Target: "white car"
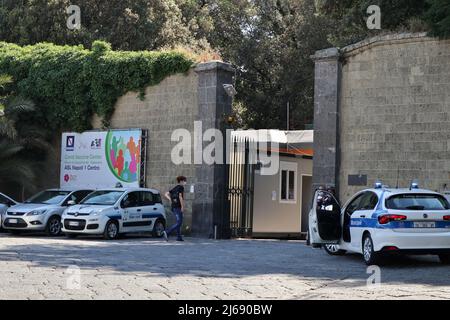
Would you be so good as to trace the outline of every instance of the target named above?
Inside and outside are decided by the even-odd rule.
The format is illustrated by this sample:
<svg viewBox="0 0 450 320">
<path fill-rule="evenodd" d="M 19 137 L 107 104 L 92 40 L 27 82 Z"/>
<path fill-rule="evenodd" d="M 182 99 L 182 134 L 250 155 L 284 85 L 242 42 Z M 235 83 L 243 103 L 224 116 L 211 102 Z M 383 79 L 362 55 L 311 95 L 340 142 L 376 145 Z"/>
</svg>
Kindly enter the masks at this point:
<svg viewBox="0 0 450 320">
<path fill-rule="evenodd" d="M 9 208 L 7 211 L 3 221 L 3 228 L 12 233 L 18 234 L 24 231 L 45 231 L 50 236 L 58 236 L 61 232 L 61 216 L 63 211 L 69 206 L 77 203 L 94 190 L 91 189 L 47 189 L 33 196 L 24 202 Z"/>
<path fill-rule="evenodd" d="M 109 189 L 97 190 L 84 199 L 79 205 L 71 206 L 64 211 L 62 218 L 62 231 L 69 237 L 75 237 L 80 234 L 101 235 L 106 239 L 115 239 L 122 233 L 145 232 L 152 232 L 154 236 L 161 237 L 165 229 L 166 221 L 165 211 L 162 204 L 160 192 L 154 189 L 136 188 L 117 188 Z"/>
<path fill-rule="evenodd" d="M 13 206 L 17 204 L 17 202 L 9 197 L 2 193 L 0 193 L 0 228 L 5 215 L 8 208 Z"/>
<path fill-rule="evenodd" d="M 341 208 L 332 194 L 322 190 L 316 190 L 312 209 L 309 218 L 309 241 L 313 247 L 323 247 L 330 255 L 341 255 L 347 252 L 362 253 L 365 263 L 369 265 L 380 262 L 380 257 L 394 253 L 419 254 L 434 254 L 438 255 L 442 263 L 450 264 L 450 204 L 443 195 L 429 190 L 420 189 L 415 185 L 408 189 L 390 189 L 377 184 L 375 188 L 361 191 L 356 194 Z"/>
</svg>

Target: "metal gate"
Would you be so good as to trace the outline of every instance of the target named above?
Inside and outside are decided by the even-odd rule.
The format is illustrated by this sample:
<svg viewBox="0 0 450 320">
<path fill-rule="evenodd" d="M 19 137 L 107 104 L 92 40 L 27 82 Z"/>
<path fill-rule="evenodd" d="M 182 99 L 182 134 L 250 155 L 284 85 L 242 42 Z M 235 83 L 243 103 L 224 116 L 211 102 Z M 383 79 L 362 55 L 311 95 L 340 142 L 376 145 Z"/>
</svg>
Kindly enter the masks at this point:
<svg viewBox="0 0 450 320">
<path fill-rule="evenodd" d="M 228 206 L 230 221 L 231 237 L 251 237 L 252 233 L 253 215 L 254 185 L 254 176 L 256 165 L 251 160 L 252 156 L 250 148 L 251 142 L 247 139 L 236 137 L 232 137 L 230 155 L 228 169 L 228 186 L 227 190 L 228 202 Z"/>
</svg>

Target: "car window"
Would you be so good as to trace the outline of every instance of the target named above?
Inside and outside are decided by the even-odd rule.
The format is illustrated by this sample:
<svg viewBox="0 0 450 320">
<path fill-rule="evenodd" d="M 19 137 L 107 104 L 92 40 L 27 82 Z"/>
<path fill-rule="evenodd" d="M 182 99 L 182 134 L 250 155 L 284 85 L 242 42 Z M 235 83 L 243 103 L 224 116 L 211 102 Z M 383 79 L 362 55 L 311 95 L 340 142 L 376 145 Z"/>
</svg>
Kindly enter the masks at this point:
<svg viewBox="0 0 450 320">
<path fill-rule="evenodd" d="M 138 207 L 139 205 L 139 192 L 130 192 L 122 199 L 121 203 L 121 207 L 124 208 Z"/>
<path fill-rule="evenodd" d="M 357 209 L 361 200 L 364 195 L 364 193 L 359 195 L 356 198 L 350 202 L 345 211 L 348 215 L 352 215 Z"/>
<path fill-rule="evenodd" d="M 26 203 L 47 204 L 58 204 L 63 201 L 70 192 L 69 191 L 49 190 L 45 190 L 33 196 L 24 202 Z"/>
<path fill-rule="evenodd" d="M 157 194 L 153 194 L 154 201 L 155 203 L 159 203 L 162 204 L 162 201 L 161 196 L 158 192 Z"/>
<path fill-rule="evenodd" d="M 412 194 L 408 193 L 406 194 L 400 194 L 389 197 L 386 201 L 386 208 L 390 209 L 401 210 L 446 210 L 450 209 L 450 205 L 448 201 L 444 197 L 440 195 L 430 194 Z"/>
<path fill-rule="evenodd" d="M 0 194 L 0 204 L 9 204 L 10 202 L 11 201 L 4 196 Z"/>
<path fill-rule="evenodd" d="M 155 198 L 153 193 L 152 192 L 144 191 L 140 193 L 141 195 L 141 201 L 140 205 L 143 206 L 150 206 L 154 204 L 155 202 Z"/>
<path fill-rule="evenodd" d="M 123 194 L 124 193 L 123 191 L 103 190 L 93 192 L 86 197 L 80 202 L 81 204 L 94 205 L 114 205 Z"/>
<path fill-rule="evenodd" d="M 94 190 L 82 190 L 74 192 L 70 195 L 68 200 L 66 201 L 73 201 L 77 204 L 93 191 Z"/>
<path fill-rule="evenodd" d="M 356 210 L 374 210 L 378 202 L 378 197 L 375 193 L 368 191 L 363 194 Z"/>
</svg>

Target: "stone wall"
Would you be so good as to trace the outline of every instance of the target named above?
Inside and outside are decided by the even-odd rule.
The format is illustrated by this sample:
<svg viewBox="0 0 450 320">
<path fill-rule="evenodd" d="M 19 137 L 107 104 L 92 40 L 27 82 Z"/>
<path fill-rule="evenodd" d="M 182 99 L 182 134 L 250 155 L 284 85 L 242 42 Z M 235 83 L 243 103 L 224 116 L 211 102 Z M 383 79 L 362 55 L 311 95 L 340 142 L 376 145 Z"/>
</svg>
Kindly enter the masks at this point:
<svg viewBox="0 0 450 320">
<path fill-rule="evenodd" d="M 184 234 L 193 234 L 203 237 L 212 237 L 214 233 L 214 226 L 217 226 L 217 238 L 225 238 L 229 236 L 229 219 L 226 202 L 226 166 L 221 164 L 210 165 L 205 163 L 173 164 L 171 157 L 172 148 L 180 142 L 171 140 L 172 132 L 177 129 L 186 129 L 191 134 L 191 141 L 183 140 L 187 147 L 194 145 L 194 121 L 202 122 L 199 140 L 207 129 L 225 130 L 224 118 L 231 113 L 231 99 L 224 90 L 223 84 L 232 84 L 235 69 L 230 65 L 217 60 L 199 64 L 191 69 L 187 74 L 179 74 L 168 77 L 157 85 L 146 88 L 145 97 L 142 101 L 137 92 L 129 92 L 118 99 L 110 124 L 111 129 L 139 128 L 148 130 L 148 143 L 146 173 L 146 186 L 158 189 L 163 194 L 176 184 L 176 176 L 185 175 L 189 181 L 186 190 L 186 211 L 184 217 Z M 43 169 L 43 179 L 39 183 L 39 190 L 59 186 L 61 133 L 57 133 L 54 140 L 55 151 L 48 158 Z M 19 200 L 30 195 L 23 194 L 22 187 L 2 186 L 0 181 L 0 190 Z M 103 129 L 100 117 L 93 117 L 92 124 L 94 129 Z M 197 141 L 195 142 L 204 147 L 212 142 Z M 174 222 L 174 215 L 168 214 L 169 225 Z M 171 211 L 168 202 L 164 199 L 167 211 Z M 191 148 L 192 160 L 194 160 L 194 150 Z M 195 191 L 190 193 L 192 185 Z"/>
<path fill-rule="evenodd" d="M 182 141 L 188 145 L 194 146 L 194 121 L 201 122 L 202 126 L 199 139 L 204 131 L 211 128 L 223 129 L 224 114 L 229 114 L 231 110 L 231 98 L 226 95 L 223 84 L 233 82 L 234 69 L 228 64 L 221 62 L 215 61 L 200 64 L 187 73 L 170 76 L 157 85 L 148 87 L 145 92 L 145 100 L 140 100 L 137 92 L 130 92 L 120 98 L 117 102 L 111 122 L 111 128 L 115 129 L 126 128 L 139 128 L 148 130 L 148 144 L 146 173 L 146 186 L 161 190 L 162 195 L 177 183 L 175 179 L 179 174 L 187 177 L 188 183 L 186 187 L 186 211 L 184 215 L 184 233 L 209 237 L 213 235 L 214 225 L 218 226 L 219 233 L 217 237 L 226 237 L 227 221 L 227 215 L 225 203 L 225 165 L 209 165 L 202 163 L 194 164 L 194 151 L 191 146 L 192 163 L 175 165 L 172 161 L 171 154 L 173 147 L 180 142 L 171 140 L 172 132 L 177 129 L 187 129 L 191 135 L 191 141 Z M 94 128 L 101 128 L 101 119 L 95 118 L 93 122 Z M 168 213 L 169 223 L 174 223 L 173 215 Z M 206 145 L 211 142 L 196 141 L 201 145 Z M 195 192 L 190 192 L 192 185 Z M 168 204 L 166 200 L 167 210 L 169 210 Z"/>
<path fill-rule="evenodd" d="M 316 93 L 316 104 L 315 115 L 324 108 L 330 112 L 337 110 L 339 122 L 337 131 L 339 148 L 335 157 L 330 159 L 316 151 L 314 160 L 316 169 L 323 165 L 320 160 L 329 165 L 338 162 L 338 173 L 334 176 L 329 173 L 328 181 L 337 183 L 341 200 L 344 201 L 355 192 L 367 186 L 371 186 L 378 178 L 385 184 L 395 187 L 398 181 L 400 187 L 407 187 L 413 179 L 418 179 L 421 186 L 434 190 L 443 191 L 450 182 L 450 41 L 442 41 L 427 37 L 423 34 L 399 34 L 370 39 L 339 50 L 339 56 L 333 55 L 327 57 L 340 65 L 342 69 L 336 77 L 335 67 L 328 67 L 327 72 L 332 74 L 327 79 L 333 83 L 338 78 L 339 95 L 338 104 L 335 105 Z M 315 119 L 321 125 L 315 128 L 315 143 L 319 144 L 327 142 L 330 137 L 321 137 L 327 124 Z M 349 174 L 367 178 L 365 185 L 348 185 Z M 327 63 L 321 51 L 316 56 L 316 68 L 321 68 Z M 322 80 L 318 78 L 316 89 L 322 85 Z M 327 125 L 333 129 L 333 119 Z"/>
<path fill-rule="evenodd" d="M 145 99 L 140 100 L 137 92 L 130 92 L 123 96 L 117 101 L 111 123 L 111 128 L 117 129 L 124 128 L 139 128 L 148 130 L 146 181 L 146 186 L 160 190 L 162 194 L 170 189 L 176 182 L 175 178 L 180 175 L 186 176 L 189 184 L 186 189 L 186 210 L 184 227 L 189 231 L 192 225 L 192 202 L 194 195 L 189 192 L 189 185 L 197 182 L 194 165 L 190 164 L 172 165 L 171 152 L 173 145 L 171 138 L 172 133 L 175 129 L 184 128 L 193 133 L 195 118 L 198 112 L 198 76 L 192 69 L 187 75 L 179 74 L 168 77 L 159 84 L 155 86 L 148 87 L 145 92 Z M 93 124 L 94 128 L 101 128 L 101 119 L 95 118 Z M 174 218 L 169 213 L 168 217 Z"/>
</svg>

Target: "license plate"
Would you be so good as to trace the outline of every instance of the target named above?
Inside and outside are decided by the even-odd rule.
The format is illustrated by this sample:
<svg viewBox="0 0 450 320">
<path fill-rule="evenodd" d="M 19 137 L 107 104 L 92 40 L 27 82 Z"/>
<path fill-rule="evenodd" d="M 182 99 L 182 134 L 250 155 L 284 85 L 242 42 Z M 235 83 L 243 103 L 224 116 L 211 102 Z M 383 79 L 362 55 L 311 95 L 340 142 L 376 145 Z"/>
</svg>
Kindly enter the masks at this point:
<svg viewBox="0 0 450 320">
<path fill-rule="evenodd" d="M 18 220 L 16 219 L 9 219 L 8 222 L 12 224 L 17 224 L 18 222 Z"/>
<path fill-rule="evenodd" d="M 435 228 L 435 222 L 414 222 L 414 228 Z"/>
<path fill-rule="evenodd" d="M 79 222 L 74 221 L 70 221 L 69 224 L 69 226 L 79 226 Z"/>
</svg>

